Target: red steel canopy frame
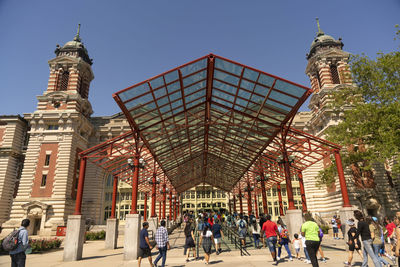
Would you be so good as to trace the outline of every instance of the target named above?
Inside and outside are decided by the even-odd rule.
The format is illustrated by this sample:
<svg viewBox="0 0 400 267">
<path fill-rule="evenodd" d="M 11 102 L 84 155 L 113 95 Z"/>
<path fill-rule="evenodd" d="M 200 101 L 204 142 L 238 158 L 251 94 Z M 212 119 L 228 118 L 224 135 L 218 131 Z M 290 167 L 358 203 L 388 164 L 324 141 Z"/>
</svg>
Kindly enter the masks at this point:
<svg viewBox="0 0 400 267">
<path fill-rule="evenodd" d="M 288 125 L 300 106 L 311 93 L 311 89 L 218 56 L 211 54 L 123 90 L 116 93 L 113 96 L 128 120 L 133 131 L 138 132 L 141 139 L 178 192 L 182 192 L 200 183 L 207 183 L 225 190 L 230 191 L 233 187 L 274 139 L 282 127 Z"/>
<path fill-rule="evenodd" d="M 165 188 L 169 188 L 177 194 L 199 184 L 206 183 L 226 191 L 243 191 L 240 180 L 257 185 L 254 174 L 262 176 L 264 185 L 260 188 L 266 189 L 286 179 L 289 199 L 289 209 L 293 208 L 290 175 L 297 175 L 301 171 L 334 151 L 337 163 L 340 164 L 339 146 L 289 127 L 297 111 L 311 93 L 311 89 L 213 54 L 210 54 L 113 94 L 115 100 L 125 115 L 131 127 L 131 131 L 80 153 L 83 160 L 81 166 L 83 170 L 88 159 L 120 179 L 132 184 L 135 192 L 140 185 L 146 187 L 147 179 L 163 176 L 162 192 L 158 199 L 164 202 L 164 218 L 166 197 Z M 140 156 L 148 163 L 143 170 L 132 172 L 126 160 L 133 157 L 136 165 Z M 84 171 L 81 171 L 78 192 L 76 214 L 80 214 L 80 202 L 83 189 Z M 349 206 L 343 170 L 339 174 L 344 200 L 344 206 Z"/>
</svg>

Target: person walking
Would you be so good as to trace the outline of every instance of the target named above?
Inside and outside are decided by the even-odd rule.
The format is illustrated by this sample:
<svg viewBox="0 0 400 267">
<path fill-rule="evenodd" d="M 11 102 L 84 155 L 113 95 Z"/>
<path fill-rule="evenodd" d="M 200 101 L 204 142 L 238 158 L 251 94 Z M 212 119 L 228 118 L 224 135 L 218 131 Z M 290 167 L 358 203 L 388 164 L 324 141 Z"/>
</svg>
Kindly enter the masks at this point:
<svg viewBox="0 0 400 267">
<path fill-rule="evenodd" d="M 214 220 L 214 223 L 212 227 L 211 226 L 211 230 L 213 234 L 215 246 L 216 251 L 216 255 L 219 255 L 221 252 L 221 243 L 223 236 L 222 228 L 220 224 L 220 220 L 218 218 Z"/>
<path fill-rule="evenodd" d="M 365 220 L 364 216 L 362 212 L 356 209 L 353 213 L 355 218 L 359 221 L 357 226 L 358 230 L 358 233 L 361 237 L 363 248 L 363 260 L 362 267 L 367 267 L 368 265 L 368 256 L 370 256 L 374 263 L 375 267 L 382 267 L 382 266 L 378 258 L 376 257 L 372 247 L 372 242 L 371 234 L 368 223 Z"/>
<path fill-rule="evenodd" d="M 250 229 L 252 233 L 254 242 L 254 245 L 256 249 L 261 248 L 259 247 L 260 239 L 260 227 L 258 223 L 257 225 L 257 221 L 254 217 L 250 226 Z"/>
<path fill-rule="evenodd" d="M 295 250 L 296 256 L 296 257 L 299 261 L 301 257 L 300 256 L 300 250 L 301 246 L 300 244 L 301 242 L 297 233 L 295 233 L 294 236 L 294 238 L 292 242 L 293 245 Z"/>
<path fill-rule="evenodd" d="M 154 262 L 154 266 L 157 267 L 158 260 L 159 261 L 162 257 L 162 265 L 160 266 L 164 267 L 165 265 L 166 258 L 167 254 L 167 250 L 169 250 L 170 246 L 168 236 L 168 232 L 166 228 L 165 229 L 166 224 L 165 220 L 160 221 L 160 226 L 157 230 L 155 236 L 156 245 L 159 251 L 159 254 Z"/>
<path fill-rule="evenodd" d="M 337 222 L 336 215 L 334 215 L 331 221 L 333 234 L 333 239 L 339 239 L 338 234 L 338 226 Z"/>
<path fill-rule="evenodd" d="M 240 214 L 240 218 L 237 222 L 238 231 L 239 237 L 241 241 L 242 246 L 245 247 L 246 245 L 247 226 L 247 224 L 243 217 L 243 214 Z"/>
<path fill-rule="evenodd" d="M 382 246 L 384 246 L 384 242 L 383 244 L 382 239 L 383 234 L 382 229 L 376 217 L 371 217 L 373 218 L 368 217 L 367 220 L 369 224 L 369 229 L 371 233 L 372 244 L 375 255 L 384 266 L 389 265 L 389 263 L 382 257 L 380 257 L 380 251 Z"/>
<path fill-rule="evenodd" d="M 260 225 L 260 229 L 261 229 L 265 221 L 266 221 L 265 216 L 264 214 L 260 214 L 259 225 Z M 262 230 L 260 232 L 260 236 L 263 247 L 264 249 L 265 247 L 265 245 L 264 234 Z"/>
<path fill-rule="evenodd" d="M 394 239 L 395 255 L 396 256 L 398 257 L 398 266 L 400 266 L 400 214 L 398 213 L 396 213 L 396 215 L 394 219 L 394 224 L 395 222 L 396 227 L 394 231 L 395 231 L 395 236 L 396 238 Z"/>
<path fill-rule="evenodd" d="M 304 215 L 306 221 L 301 227 L 302 236 L 304 236 L 306 241 L 305 242 L 306 247 L 311 263 L 313 267 L 317 267 L 319 266 L 316 254 L 317 254 L 318 249 L 320 241 L 319 236 L 319 228 L 318 224 L 314 222 L 312 216 L 308 213 Z"/>
<path fill-rule="evenodd" d="M 209 264 L 210 257 L 212 245 L 214 242 L 213 243 L 214 238 L 212 233 L 208 225 L 206 225 L 200 238 L 199 245 L 202 245 L 203 249 L 205 253 L 205 258 L 206 264 Z"/>
<path fill-rule="evenodd" d="M 186 225 L 184 229 L 185 238 L 185 249 L 187 250 L 186 257 L 186 262 L 189 262 L 190 253 L 191 249 L 193 252 L 193 256 L 196 260 L 196 253 L 195 246 L 196 248 L 195 242 L 194 231 L 193 222 L 191 218 L 188 223 Z"/>
<path fill-rule="evenodd" d="M 267 245 L 269 249 L 274 262 L 274 265 L 278 265 L 278 261 L 276 253 L 276 245 L 278 241 L 279 235 L 277 224 L 271 221 L 271 215 L 267 214 L 266 217 L 266 221 L 263 225 L 262 230 L 265 234 L 265 237 L 267 241 Z"/>
<path fill-rule="evenodd" d="M 357 229 L 355 225 L 354 219 L 350 218 L 347 222 L 349 229 L 347 233 L 348 237 L 348 241 L 347 243 L 349 247 L 349 251 L 348 260 L 344 263 L 346 267 L 348 266 L 348 267 L 352 266 L 353 255 L 355 250 L 360 256 L 362 260 L 363 258 L 363 257 L 360 251 L 361 249 L 361 243 L 359 239 L 359 235 Z"/>
<path fill-rule="evenodd" d="M 278 248 L 278 253 L 277 260 L 279 261 L 281 256 L 282 246 L 285 247 L 286 250 L 289 257 L 289 260 L 292 261 L 292 256 L 291 252 L 289 248 L 290 239 L 289 238 L 289 233 L 287 229 L 283 228 L 282 229 L 280 232 L 280 243 L 279 241 L 280 246 Z"/>
<path fill-rule="evenodd" d="M 142 226 L 143 226 L 142 230 L 140 232 L 140 240 L 139 245 L 140 251 L 139 249 L 138 266 L 140 267 L 142 258 L 148 258 L 150 265 L 153 266 L 151 254 L 152 245 L 151 247 L 149 240 L 148 235 L 149 222 L 143 222 Z"/>
<path fill-rule="evenodd" d="M 26 261 L 26 256 L 25 251 L 28 249 L 29 245 L 29 241 L 27 228 L 30 224 L 30 220 L 29 219 L 25 219 L 21 221 L 21 226 L 18 230 L 18 236 L 17 240 L 18 244 L 16 248 L 15 249 L 10 251 L 9 254 L 11 258 L 11 266 L 14 267 L 25 267 Z"/>
</svg>

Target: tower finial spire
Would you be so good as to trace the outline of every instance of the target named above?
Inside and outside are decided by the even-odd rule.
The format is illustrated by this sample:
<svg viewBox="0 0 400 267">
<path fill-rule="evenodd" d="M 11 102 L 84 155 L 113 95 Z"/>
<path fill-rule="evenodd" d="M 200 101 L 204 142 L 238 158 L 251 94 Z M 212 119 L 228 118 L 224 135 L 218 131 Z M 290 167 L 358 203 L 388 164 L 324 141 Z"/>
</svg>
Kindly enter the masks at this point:
<svg viewBox="0 0 400 267">
<path fill-rule="evenodd" d="M 76 36 L 74 38 L 75 41 L 79 41 L 80 42 L 81 41 L 80 36 L 80 29 L 81 25 L 79 22 L 78 27 L 78 28 Z"/>
<path fill-rule="evenodd" d="M 317 36 L 324 35 L 324 33 L 320 28 L 319 18 L 317 16 L 316 18 L 318 31 L 317 34 Z"/>
</svg>

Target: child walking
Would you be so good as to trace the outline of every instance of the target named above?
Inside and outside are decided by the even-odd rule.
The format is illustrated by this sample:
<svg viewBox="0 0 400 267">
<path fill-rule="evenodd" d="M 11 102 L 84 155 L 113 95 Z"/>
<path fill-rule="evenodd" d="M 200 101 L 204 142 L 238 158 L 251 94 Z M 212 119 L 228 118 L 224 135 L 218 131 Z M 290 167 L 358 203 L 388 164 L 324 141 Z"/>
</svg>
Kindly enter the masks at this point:
<svg viewBox="0 0 400 267">
<path fill-rule="evenodd" d="M 294 236 L 294 241 L 293 239 L 292 243 L 295 249 L 296 257 L 298 259 L 302 258 L 300 256 L 300 241 L 299 237 L 297 233 L 295 233 Z"/>
</svg>

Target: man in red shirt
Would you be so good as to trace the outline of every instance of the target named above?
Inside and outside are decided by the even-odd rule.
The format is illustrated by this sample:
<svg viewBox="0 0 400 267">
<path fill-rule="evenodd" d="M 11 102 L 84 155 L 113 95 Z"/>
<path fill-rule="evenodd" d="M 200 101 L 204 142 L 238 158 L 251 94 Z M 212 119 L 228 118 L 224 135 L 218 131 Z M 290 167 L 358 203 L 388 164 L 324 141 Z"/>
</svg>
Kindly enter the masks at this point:
<svg viewBox="0 0 400 267">
<path fill-rule="evenodd" d="M 386 226 L 388 240 L 390 244 L 391 248 L 389 253 L 392 257 L 393 246 L 395 245 L 394 231 L 396 227 L 395 223 L 393 222 L 393 218 L 392 217 L 388 218 L 388 223 Z"/>
<path fill-rule="evenodd" d="M 271 253 L 271 255 L 274 261 L 274 265 L 278 265 L 278 262 L 276 256 L 276 246 L 279 236 L 279 232 L 277 226 L 277 224 L 271 221 L 271 217 L 268 213 L 266 216 L 266 222 L 262 225 L 262 230 L 265 234 L 265 239 L 266 237 L 268 247 Z"/>
</svg>

